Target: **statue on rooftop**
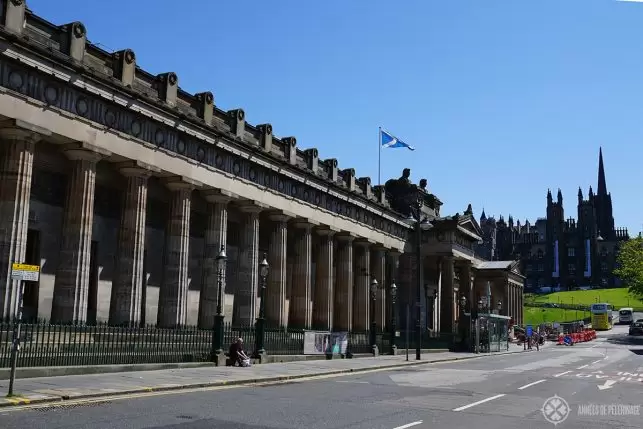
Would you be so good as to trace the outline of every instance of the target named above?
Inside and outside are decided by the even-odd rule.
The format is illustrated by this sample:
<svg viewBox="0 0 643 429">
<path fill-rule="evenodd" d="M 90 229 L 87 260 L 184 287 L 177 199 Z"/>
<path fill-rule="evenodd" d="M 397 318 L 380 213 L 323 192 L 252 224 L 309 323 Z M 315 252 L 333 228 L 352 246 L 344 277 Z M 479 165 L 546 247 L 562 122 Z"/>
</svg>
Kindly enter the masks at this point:
<svg viewBox="0 0 643 429">
<path fill-rule="evenodd" d="M 411 212 L 411 207 L 417 200 L 420 187 L 411 183 L 410 178 L 410 168 L 404 168 L 401 178 L 395 179 L 391 179 L 386 182 L 384 186 L 386 192 L 390 199 L 392 208 L 402 214 L 408 216 Z"/>
</svg>

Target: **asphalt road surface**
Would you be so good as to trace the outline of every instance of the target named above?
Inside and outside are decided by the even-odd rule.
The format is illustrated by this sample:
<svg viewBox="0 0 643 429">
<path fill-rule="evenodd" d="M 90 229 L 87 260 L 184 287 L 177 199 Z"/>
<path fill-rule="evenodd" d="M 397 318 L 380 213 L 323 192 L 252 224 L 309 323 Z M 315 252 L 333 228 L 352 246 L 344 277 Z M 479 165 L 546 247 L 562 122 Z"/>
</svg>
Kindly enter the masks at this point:
<svg viewBox="0 0 643 429">
<path fill-rule="evenodd" d="M 0 411 L 0 428 L 58 429 L 86 428 L 245 429 L 294 428 L 398 429 L 459 428 L 474 427 L 478 429 L 553 428 L 556 421 L 558 428 L 640 428 L 643 399 L 643 339 L 627 338 L 627 326 L 617 326 L 594 342 L 572 346 L 552 346 L 540 351 L 383 371 L 266 386 L 255 386 L 160 394 L 90 402 Z"/>
</svg>

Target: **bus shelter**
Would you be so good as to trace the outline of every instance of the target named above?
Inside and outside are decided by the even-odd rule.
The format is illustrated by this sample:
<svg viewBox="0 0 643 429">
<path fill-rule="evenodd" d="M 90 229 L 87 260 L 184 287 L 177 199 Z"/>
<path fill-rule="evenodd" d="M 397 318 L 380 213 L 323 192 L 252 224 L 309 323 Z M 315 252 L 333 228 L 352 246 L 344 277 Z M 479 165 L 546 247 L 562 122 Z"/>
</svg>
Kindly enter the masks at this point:
<svg viewBox="0 0 643 429">
<path fill-rule="evenodd" d="M 495 352 L 505 351 L 509 349 L 509 333 L 511 317 L 490 313 L 479 313 L 477 318 L 472 320 L 470 313 L 464 313 L 462 320 L 458 324 L 458 335 L 456 336 L 458 345 L 454 350 L 478 353 Z"/>
<path fill-rule="evenodd" d="M 479 314 L 477 319 L 474 320 L 472 324 L 473 341 L 472 341 L 474 353 L 484 353 L 505 351 L 509 349 L 509 330 L 511 317 L 495 314 Z"/>
</svg>

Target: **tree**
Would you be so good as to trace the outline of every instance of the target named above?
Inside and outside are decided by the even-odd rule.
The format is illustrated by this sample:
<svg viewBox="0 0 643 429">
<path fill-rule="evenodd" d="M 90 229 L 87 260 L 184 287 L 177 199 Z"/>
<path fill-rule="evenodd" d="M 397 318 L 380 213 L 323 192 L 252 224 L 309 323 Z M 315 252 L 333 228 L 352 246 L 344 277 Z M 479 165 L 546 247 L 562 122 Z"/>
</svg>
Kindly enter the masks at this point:
<svg viewBox="0 0 643 429">
<path fill-rule="evenodd" d="M 621 243 L 617 258 L 617 267 L 613 273 L 620 278 L 624 284 L 628 286 L 630 293 L 637 296 L 643 296 L 643 238 L 640 236 Z"/>
</svg>

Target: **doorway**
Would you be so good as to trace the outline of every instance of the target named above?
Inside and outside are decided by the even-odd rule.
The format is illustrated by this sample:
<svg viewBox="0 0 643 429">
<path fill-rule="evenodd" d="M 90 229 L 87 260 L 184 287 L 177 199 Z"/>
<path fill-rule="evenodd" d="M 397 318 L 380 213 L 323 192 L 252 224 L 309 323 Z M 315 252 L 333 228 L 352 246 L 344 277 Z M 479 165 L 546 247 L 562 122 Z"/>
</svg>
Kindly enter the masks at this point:
<svg viewBox="0 0 643 429">
<path fill-rule="evenodd" d="M 90 260 L 89 282 L 88 286 L 87 319 L 87 325 L 95 325 L 97 321 L 97 312 L 98 290 L 99 271 L 98 256 L 98 241 L 91 241 Z"/>
<path fill-rule="evenodd" d="M 23 312 L 22 317 L 24 322 L 33 323 L 37 321 L 38 317 L 39 289 L 40 283 L 33 281 L 24 281 L 23 308 Z M 40 265 L 41 261 L 40 256 L 40 240 L 41 236 L 39 230 L 28 229 L 25 258 L 23 262 L 29 265 Z"/>
<path fill-rule="evenodd" d="M 146 313 L 147 291 L 147 274 L 148 270 L 147 257 L 147 250 L 144 250 L 143 263 L 142 277 L 141 282 L 141 291 L 140 314 L 140 326 L 144 328 L 146 321 Z"/>
</svg>

